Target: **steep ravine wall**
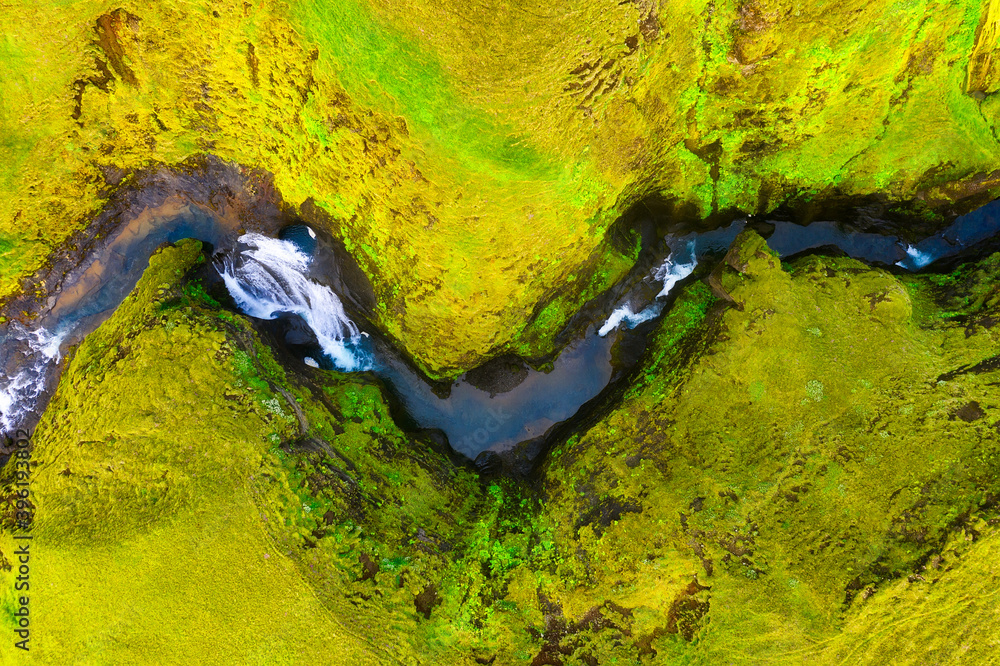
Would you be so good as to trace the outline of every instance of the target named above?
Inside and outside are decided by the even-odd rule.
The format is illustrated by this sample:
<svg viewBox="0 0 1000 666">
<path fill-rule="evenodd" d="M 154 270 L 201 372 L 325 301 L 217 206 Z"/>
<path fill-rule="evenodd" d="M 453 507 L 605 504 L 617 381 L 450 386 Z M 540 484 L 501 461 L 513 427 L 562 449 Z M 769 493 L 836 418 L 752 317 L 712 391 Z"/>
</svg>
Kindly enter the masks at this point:
<svg viewBox="0 0 1000 666">
<path fill-rule="evenodd" d="M 676 219 L 709 220 L 733 210 L 762 213 L 784 202 L 807 207 L 826 200 L 875 195 L 890 209 L 901 201 L 915 224 L 926 224 L 997 195 L 995 2 L 684 2 L 580 0 L 554 3 L 366 2 L 362 0 L 212 3 L 171 1 L 14 3 L 4 8 L 0 90 L 0 295 L 11 295 L 63 240 L 88 223 L 133 170 L 207 154 L 274 174 L 274 184 L 295 211 L 304 206 L 354 253 L 376 288 L 376 322 L 433 376 L 454 375 L 505 349 L 536 356 L 577 306 L 622 275 L 634 258 L 631 249 L 605 240 L 609 225 L 635 202 L 653 197 Z"/>
<path fill-rule="evenodd" d="M 807 256 L 782 264 L 757 235 L 744 232 L 715 275 L 714 290 L 737 305 L 727 306 L 702 281 L 687 285 L 655 332 L 634 380 L 580 428 L 552 446 L 532 483 L 482 474 L 455 463 L 433 441 L 401 431 L 371 378 L 278 364 L 246 318 L 219 307 L 194 279 L 204 260 L 199 242 L 186 240 L 158 252 L 128 300 L 72 353 L 51 404 L 33 435 L 32 655 L 38 664 L 89 660 L 105 663 L 569 664 L 870 663 L 994 663 L 999 656 L 997 618 L 989 602 L 996 590 L 1000 405 L 997 395 L 1000 252 L 946 274 L 895 275 L 844 257 Z M 11 466 L 0 476 L 0 623 L 12 632 L 17 514 Z"/>
</svg>

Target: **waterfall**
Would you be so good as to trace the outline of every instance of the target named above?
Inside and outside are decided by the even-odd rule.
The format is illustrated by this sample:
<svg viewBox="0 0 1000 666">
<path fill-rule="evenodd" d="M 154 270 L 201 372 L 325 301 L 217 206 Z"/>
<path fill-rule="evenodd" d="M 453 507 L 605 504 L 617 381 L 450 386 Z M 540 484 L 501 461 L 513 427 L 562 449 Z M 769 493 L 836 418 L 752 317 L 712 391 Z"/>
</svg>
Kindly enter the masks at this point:
<svg viewBox="0 0 1000 666">
<path fill-rule="evenodd" d="M 603 337 L 623 323 L 630 329 L 634 328 L 644 322 L 658 317 L 662 311 L 663 306 L 662 302 L 655 302 L 638 313 L 633 312 L 630 305 L 626 304 L 614 310 L 606 321 L 598 331 L 598 335 Z"/>
<path fill-rule="evenodd" d="M 697 259 L 695 253 L 696 244 L 694 240 L 687 242 L 682 250 L 677 247 L 672 247 L 672 251 L 668 258 L 654 271 L 654 277 L 664 284 L 656 298 L 661 298 L 667 296 L 676 284 L 691 274 L 697 265 Z"/>
<path fill-rule="evenodd" d="M 312 330 L 324 352 L 340 370 L 347 372 L 373 369 L 372 356 L 360 347 L 364 335 L 348 317 L 339 298 L 331 289 L 310 279 L 306 274 L 312 258 L 293 242 L 251 233 L 240 237 L 239 243 L 247 247 L 236 256 L 226 256 L 219 271 L 230 293 L 242 312 L 257 319 L 273 319 L 282 314 L 294 314 L 300 316 Z"/>
<path fill-rule="evenodd" d="M 937 258 L 932 254 L 928 252 L 923 252 L 912 245 L 907 244 L 905 248 L 907 257 L 903 260 L 896 262 L 897 266 L 910 270 L 917 270 L 927 265 Z"/>
<path fill-rule="evenodd" d="M 31 411 L 46 387 L 46 377 L 50 369 L 58 363 L 61 357 L 60 348 L 63 341 L 72 330 L 73 326 L 66 326 L 54 333 L 41 328 L 30 331 L 15 323 L 8 332 L 3 344 L 4 350 L 23 357 L 26 361 L 13 376 L 0 375 L 0 430 L 8 432 L 13 431 L 20 423 L 21 418 Z"/>
<path fill-rule="evenodd" d="M 630 330 L 642 323 L 658 317 L 662 312 L 664 305 L 660 299 L 668 295 L 676 284 L 691 274 L 697 265 L 697 259 L 695 253 L 696 244 L 693 239 L 683 244 L 674 239 L 670 242 L 671 252 L 667 259 L 652 271 L 652 277 L 663 285 L 654 302 L 636 314 L 627 302 L 616 308 L 598 331 L 598 335 L 603 337 L 624 323 Z"/>
</svg>

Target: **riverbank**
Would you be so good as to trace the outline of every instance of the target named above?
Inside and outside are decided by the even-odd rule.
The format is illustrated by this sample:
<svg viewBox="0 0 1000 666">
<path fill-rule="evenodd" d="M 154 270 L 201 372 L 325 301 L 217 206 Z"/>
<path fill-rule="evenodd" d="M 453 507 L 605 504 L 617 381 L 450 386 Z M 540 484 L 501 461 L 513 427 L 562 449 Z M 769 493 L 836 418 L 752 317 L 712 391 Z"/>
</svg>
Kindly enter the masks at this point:
<svg viewBox="0 0 1000 666">
<path fill-rule="evenodd" d="M 998 197 L 994 45 L 995 10 L 981 3 L 840 2 L 834 7 L 803 7 L 795 3 L 570 1 L 543 9 L 499 5 L 494 9 L 415 1 L 389 9 L 357 1 L 331 3 L 312 0 L 222 8 L 200 2 L 122 3 L 113 7 L 91 0 L 62 5 L 13 4 L 6 14 L 12 39 L 3 44 L 3 156 L 0 181 L 0 296 L 8 297 L 61 246 L 109 205 L 116 189 L 155 164 L 178 168 L 194 156 L 207 154 L 271 174 L 272 182 L 292 210 L 345 243 L 373 285 L 376 325 L 434 379 L 450 379 L 503 352 L 539 357 L 575 311 L 626 273 L 635 257 L 614 226 L 623 213 L 650 208 L 663 219 L 715 226 L 739 211 L 761 215 L 787 203 L 803 220 L 834 199 L 868 217 L 903 220 L 924 236 L 949 218 Z"/>
<path fill-rule="evenodd" d="M 411 436 L 396 427 L 378 387 L 347 375 L 277 366 L 244 317 L 226 312 L 184 285 L 183 271 L 204 256 L 191 242 L 163 250 L 133 296 L 77 350 L 35 436 L 36 546 L 50 564 L 50 608 L 83 609 L 106 578 L 83 565 L 105 556 L 135 563 L 129 580 L 163 581 L 164 570 L 148 563 L 176 556 L 178 528 L 201 544 L 197 557 L 178 560 L 196 566 L 203 607 L 228 599 L 230 533 L 213 523 L 227 515 L 268 536 L 239 552 L 240 568 L 278 565 L 277 571 L 240 583 L 249 594 L 301 577 L 323 605 L 322 616 L 352 625 L 377 664 L 402 659 L 471 664 L 492 658 L 504 664 L 615 657 L 631 663 L 765 659 L 795 663 L 892 652 L 907 656 L 917 626 L 903 620 L 871 641 L 863 627 L 896 615 L 899 594 L 927 612 L 957 608 L 930 584 L 977 580 L 993 544 L 996 422 L 1000 422 L 990 366 L 969 370 L 996 354 L 999 254 L 948 274 L 895 275 L 843 257 L 806 256 L 784 265 L 749 231 L 722 265 L 716 282 L 740 307 L 729 306 L 700 281 L 682 288 L 629 383 L 553 447 L 531 483 L 478 475 L 448 458 L 433 441 Z M 84 653 L 106 626 L 76 621 L 72 635 L 34 634 L 53 656 Z M 204 625 L 217 653 L 248 656 L 247 650 L 286 635 L 279 625 L 246 641 Z M 174 605 L 186 597 L 181 585 L 142 602 L 146 614 L 188 633 Z M 970 614 L 953 621 L 969 636 L 972 659 L 989 659 L 989 620 Z M 143 624 L 117 625 L 124 642 L 104 643 L 105 655 L 125 655 L 117 645 L 146 644 Z M 235 514 L 236 498 L 214 508 L 225 483 L 237 483 L 251 503 Z M 927 644 L 945 659 L 967 654 L 947 640 L 931 637 Z M 167 660 L 199 643 L 176 641 L 157 648 Z M 363 628 L 379 626 L 380 640 Z"/>
</svg>

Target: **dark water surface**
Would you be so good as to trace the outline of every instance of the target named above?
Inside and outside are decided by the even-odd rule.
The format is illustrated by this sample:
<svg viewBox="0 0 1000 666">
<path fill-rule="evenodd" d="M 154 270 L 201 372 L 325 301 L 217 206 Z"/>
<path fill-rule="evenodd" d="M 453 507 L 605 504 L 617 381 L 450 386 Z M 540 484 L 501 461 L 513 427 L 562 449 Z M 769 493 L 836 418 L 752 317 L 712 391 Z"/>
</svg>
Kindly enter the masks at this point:
<svg viewBox="0 0 1000 666">
<path fill-rule="evenodd" d="M 504 451 L 524 441 L 542 437 L 551 427 L 573 416 L 582 405 L 597 396 L 616 375 L 611 353 L 616 343 L 640 341 L 653 327 L 644 323 L 661 317 L 674 285 L 689 275 L 699 261 L 723 254 L 747 222 L 740 220 L 714 231 L 666 237 L 663 254 L 645 279 L 644 297 L 634 289 L 589 322 L 577 323 L 580 333 L 561 351 L 547 372 L 532 369 L 517 359 L 502 359 L 462 376 L 445 389 L 433 386 L 365 322 L 352 322 L 319 269 L 335 261 L 332 250 L 305 225 L 286 227 L 278 238 L 240 236 L 236 223 L 198 206 L 173 201 L 131 219 L 102 248 L 66 277 L 63 288 L 46 300 L 30 328 L 17 323 L 0 324 L 0 426 L 8 432 L 37 417 L 47 394 L 57 380 L 60 355 L 110 315 L 135 285 L 157 246 L 189 237 L 210 243 L 223 258 L 218 264 L 236 303 L 244 312 L 265 320 L 282 317 L 285 342 L 303 364 L 326 368 L 371 371 L 384 380 L 410 418 L 418 427 L 442 430 L 455 450 L 472 459 L 483 450 Z M 910 247 L 889 236 L 848 231 L 836 222 L 815 222 L 807 226 L 776 220 L 767 243 L 783 257 L 823 246 L 835 246 L 854 258 L 916 271 L 939 259 L 960 254 L 972 246 L 1000 234 L 1000 202 L 994 202 L 956 220 L 949 228 Z"/>
</svg>

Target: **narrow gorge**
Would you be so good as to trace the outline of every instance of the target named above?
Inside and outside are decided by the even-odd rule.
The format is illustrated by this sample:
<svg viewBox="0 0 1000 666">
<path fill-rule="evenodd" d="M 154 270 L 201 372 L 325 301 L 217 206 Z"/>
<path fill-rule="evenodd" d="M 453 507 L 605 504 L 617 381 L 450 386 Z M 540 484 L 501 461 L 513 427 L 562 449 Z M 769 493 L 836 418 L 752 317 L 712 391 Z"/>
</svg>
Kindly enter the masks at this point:
<svg viewBox="0 0 1000 666">
<path fill-rule="evenodd" d="M 1000 166 L 997 2 L 863 2 L 572 0 L 544 3 L 311 0 L 107 2 L 87 0 L 6 5 L 0 49 L 0 664 L 269 664 L 986 664 L 1000 659 L 1000 624 L 991 602 L 1000 577 Z"/>
</svg>

